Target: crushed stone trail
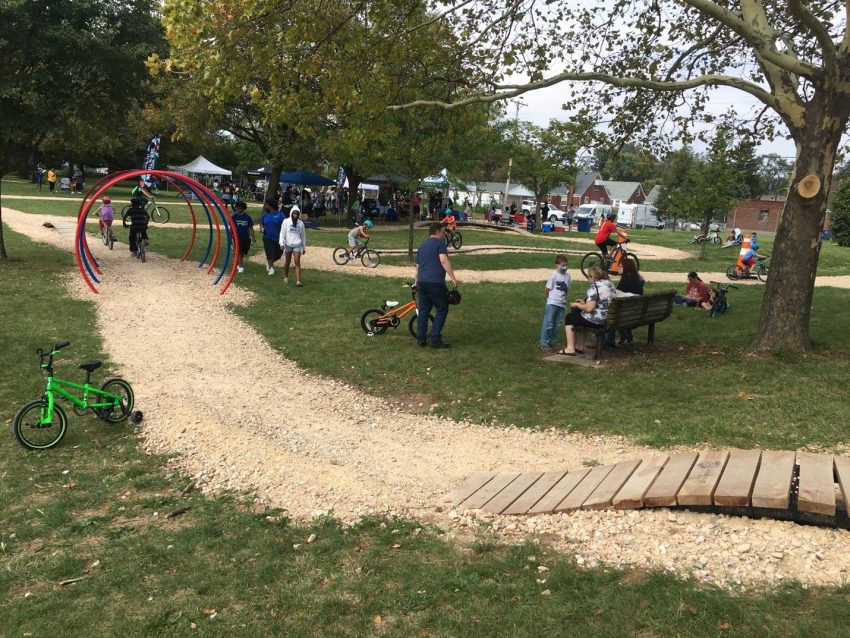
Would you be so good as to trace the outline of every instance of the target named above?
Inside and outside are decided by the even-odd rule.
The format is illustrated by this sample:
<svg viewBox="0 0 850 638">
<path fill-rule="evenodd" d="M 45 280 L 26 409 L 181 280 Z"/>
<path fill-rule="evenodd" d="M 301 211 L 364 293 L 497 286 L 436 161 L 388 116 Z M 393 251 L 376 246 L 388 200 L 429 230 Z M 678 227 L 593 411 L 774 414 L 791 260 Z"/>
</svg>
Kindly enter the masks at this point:
<svg viewBox="0 0 850 638">
<path fill-rule="evenodd" d="M 485 524 L 507 541 L 544 537 L 553 547 L 580 555 L 582 564 L 606 563 L 669 570 L 725 586 L 772 586 L 790 577 L 821 585 L 838 585 L 847 579 L 850 562 L 850 533 L 838 530 L 799 527 L 791 523 L 658 511 L 601 511 L 522 518 L 499 517 L 446 510 L 442 498 L 470 474 L 482 470 L 516 471 L 574 469 L 589 461 L 605 464 L 652 454 L 649 450 L 612 437 L 487 427 L 407 412 L 387 400 L 367 395 L 343 382 L 309 374 L 282 355 L 228 308 L 228 303 L 251 304 L 252 294 L 235 286 L 222 298 L 201 269 L 151 253 L 147 264 L 139 264 L 124 250 L 109 251 L 93 240 L 90 245 L 106 272 L 100 295 L 91 295 L 75 272 L 68 276 L 72 293 L 95 301 L 98 326 L 110 358 L 133 384 L 145 418 L 139 431 L 147 450 L 178 455 L 174 461 L 210 492 L 226 489 L 253 490 L 267 504 L 286 509 L 290 516 L 304 519 L 327 511 L 347 522 L 371 513 L 409 515 L 466 533 Z M 3 209 L 4 222 L 33 239 L 70 251 L 70 242 L 56 230 L 42 227 L 38 217 Z M 294 330 L 288 346 L 298 348 L 304 335 Z M 282 294 L 309 294 L 309 289 L 286 288 Z M 290 333 L 286 318 L 281 319 L 280 331 Z M 432 352 L 436 361 L 446 353 Z"/>
</svg>

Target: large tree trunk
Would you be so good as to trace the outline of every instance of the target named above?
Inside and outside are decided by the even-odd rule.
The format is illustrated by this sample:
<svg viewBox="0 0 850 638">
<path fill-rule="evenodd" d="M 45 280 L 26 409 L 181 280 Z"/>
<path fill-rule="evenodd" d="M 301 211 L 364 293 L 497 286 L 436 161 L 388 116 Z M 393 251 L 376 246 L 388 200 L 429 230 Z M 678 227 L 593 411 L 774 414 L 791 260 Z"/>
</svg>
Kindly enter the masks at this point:
<svg viewBox="0 0 850 638">
<path fill-rule="evenodd" d="M 272 166 L 272 170 L 269 179 L 265 195 L 265 199 L 274 201 L 276 206 L 278 200 L 278 196 L 280 191 L 280 176 L 282 173 L 282 168 L 279 164 L 275 163 Z"/>
<path fill-rule="evenodd" d="M 839 103 L 839 96 L 825 97 L 823 92 L 806 108 L 805 125 L 794 137 L 797 143 L 796 161 L 790 190 L 780 217 L 770 263 L 770 271 L 754 347 L 763 350 L 783 349 L 794 352 L 810 351 L 809 324 L 814 287 L 827 201 L 835 159 L 836 149 L 847 121 L 850 106 Z M 801 181 L 808 175 L 816 175 L 822 184 L 814 197 L 804 198 L 798 190 Z"/>
</svg>

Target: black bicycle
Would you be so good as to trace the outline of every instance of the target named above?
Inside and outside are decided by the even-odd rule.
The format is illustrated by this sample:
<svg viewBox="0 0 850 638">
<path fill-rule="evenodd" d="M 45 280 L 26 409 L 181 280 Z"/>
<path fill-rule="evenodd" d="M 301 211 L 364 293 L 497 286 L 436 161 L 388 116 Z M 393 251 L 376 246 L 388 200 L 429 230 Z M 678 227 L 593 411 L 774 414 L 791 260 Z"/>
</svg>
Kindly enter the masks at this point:
<svg viewBox="0 0 850 638">
<path fill-rule="evenodd" d="M 713 318 L 720 314 L 725 313 L 728 308 L 727 294 L 729 289 L 737 289 L 737 286 L 733 284 L 724 284 L 720 282 L 711 281 L 714 297 L 710 312 L 710 316 Z"/>
<path fill-rule="evenodd" d="M 445 240 L 448 246 L 452 247 L 455 249 L 459 250 L 463 244 L 463 240 L 462 236 L 460 232 L 447 229 L 445 233 Z"/>
<path fill-rule="evenodd" d="M 380 262 L 380 255 L 376 250 L 368 248 L 368 239 L 364 244 L 353 249 L 342 247 L 337 247 L 333 253 L 333 260 L 338 265 L 345 265 L 350 261 L 359 258 L 363 266 L 374 268 L 378 266 Z"/>
</svg>

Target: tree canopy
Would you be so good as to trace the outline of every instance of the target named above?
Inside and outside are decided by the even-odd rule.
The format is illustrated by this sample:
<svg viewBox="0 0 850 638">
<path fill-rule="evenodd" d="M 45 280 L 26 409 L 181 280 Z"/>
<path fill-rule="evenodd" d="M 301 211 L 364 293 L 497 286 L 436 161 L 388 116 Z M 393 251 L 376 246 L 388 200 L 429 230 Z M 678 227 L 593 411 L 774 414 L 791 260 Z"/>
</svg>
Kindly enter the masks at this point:
<svg viewBox="0 0 850 638">
<path fill-rule="evenodd" d="M 139 0 L 125 0 L 119 3 L 105 0 L 6 0 L 0 8 L 0 129 L 0 172 L 33 165 L 45 156 L 85 159 L 118 152 L 116 145 L 127 122 L 127 112 L 138 112 L 144 104 L 148 73 L 144 62 L 152 52 L 163 51 L 164 43 L 158 17 L 153 13 L 150 3 Z M 0 256 L 6 256 L 0 226 Z"/>
</svg>

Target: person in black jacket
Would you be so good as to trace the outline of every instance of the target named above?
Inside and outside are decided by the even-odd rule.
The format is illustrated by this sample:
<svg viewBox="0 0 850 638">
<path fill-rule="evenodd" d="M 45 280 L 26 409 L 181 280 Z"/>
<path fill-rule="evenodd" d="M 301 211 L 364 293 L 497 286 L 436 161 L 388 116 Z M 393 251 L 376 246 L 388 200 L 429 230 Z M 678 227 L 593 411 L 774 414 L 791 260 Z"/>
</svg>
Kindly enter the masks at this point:
<svg viewBox="0 0 850 638">
<path fill-rule="evenodd" d="M 639 273 L 635 261 L 627 257 L 623 260 L 622 267 L 622 274 L 619 282 L 617 286 L 617 291 L 638 295 L 643 295 L 645 280 Z M 631 329 L 619 330 L 619 344 L 630 343 L 634 340 Z M 614 335 L 612 331 L 606 335 L 606 341 L 612 346 L 614 342 Z"/>
<path fill-rule="evenodd" d="M 145 201 L 139 198 L 132 198 L 130 207 L 123 217 L 122 222 L 124 228 L 130 228 L 129 239 L 129 245 L 131 254 L 135 257 L 137 250 L 137 242 L 140 241 L 148 242 L 147 230 L 149 222 L 149 216 L 145 208 Z"/>
</svg>

